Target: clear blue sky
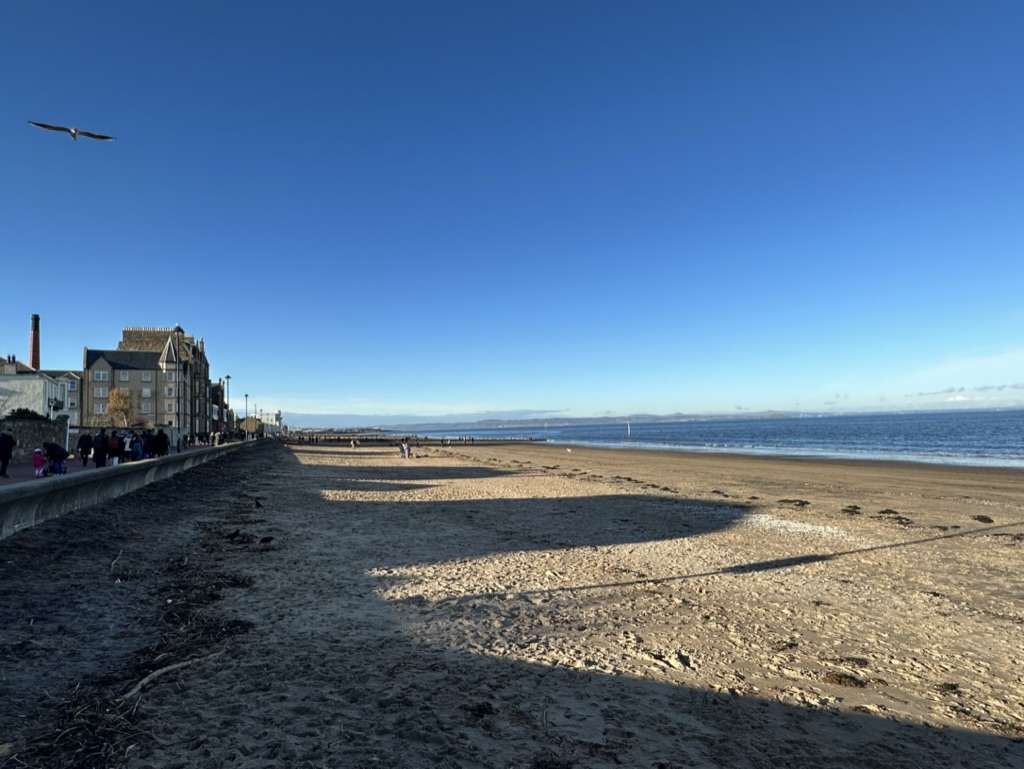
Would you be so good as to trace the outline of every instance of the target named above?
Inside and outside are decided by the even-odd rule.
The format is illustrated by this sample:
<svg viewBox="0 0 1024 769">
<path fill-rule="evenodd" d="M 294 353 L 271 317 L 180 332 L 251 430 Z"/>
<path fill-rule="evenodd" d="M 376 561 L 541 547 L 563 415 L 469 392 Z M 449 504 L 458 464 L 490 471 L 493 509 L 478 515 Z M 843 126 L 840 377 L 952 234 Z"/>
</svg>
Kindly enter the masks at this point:
<svg viewBox="0 0 1024 769">
<path fill-rule="evenodd" d="M 571 414 L 766 409 L 882 408 L 967 403 L 1024 403 L 1024 361 L 1024 9 L 1020 2 L 784 3 L 295 3 L 15 3 L 0 4 L 0 154 L 0 352 L 25 355 L 29 313 L 43 315 L 43 366 L 80 366 L 82 346 L 113 347 L 123 325 L 181 325 L 206 338 L 215 375 L 233 374 L 232 394 L 290 411 L 433 414 L 519 409 L 562 409 Z M 107 145 L 36 130 L 29 118 L 112 133 L 119 139 Z"/>
</svg>

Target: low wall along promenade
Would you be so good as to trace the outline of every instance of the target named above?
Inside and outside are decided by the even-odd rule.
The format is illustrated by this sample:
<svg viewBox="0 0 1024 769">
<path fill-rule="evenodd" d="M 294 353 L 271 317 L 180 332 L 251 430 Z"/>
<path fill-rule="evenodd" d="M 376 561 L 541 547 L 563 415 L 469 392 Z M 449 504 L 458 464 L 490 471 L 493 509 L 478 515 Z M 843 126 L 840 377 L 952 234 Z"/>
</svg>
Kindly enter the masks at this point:
<svg viewBox="0 0 1024 769">
<path fill-rule="evenodd" d="M 79 472 L 71 475 L 27 482 L 0 488 L 0 540 L 20 531 L 77 509 L 87 507 L 131 492 L 151 483 L 164 479 L 252 444 L 242 443 L 231 443 L 222 446 L 195 449 L 165 457 L 138 461 L 117 466 Z"/>
<path fill-rule="evenodd" d="M 18 442 L 14 449 L 12 458 L 15 462 L 19 462 L 31 456 L 34 449 L 42 446 L 44 442 L 52 442 L 66 447 L 68 419 L 65 415 L 54 420 L 44 419 L 0 419 L 0 431 L 5 431 L 11 434 Z"/>
</svg>

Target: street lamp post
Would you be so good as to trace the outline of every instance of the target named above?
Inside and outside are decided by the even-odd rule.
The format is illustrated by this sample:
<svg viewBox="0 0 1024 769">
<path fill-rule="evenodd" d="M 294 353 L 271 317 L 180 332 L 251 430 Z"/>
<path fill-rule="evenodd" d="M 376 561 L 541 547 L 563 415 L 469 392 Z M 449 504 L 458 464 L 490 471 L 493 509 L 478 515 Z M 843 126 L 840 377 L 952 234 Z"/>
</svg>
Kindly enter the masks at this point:
<svg viewBox="0 0 1024 769">
<path fill-rule="evenodd" d="M 227 412 L 230 408 L 230 386 L 231 374 L 225 376 L 226 388 L 224 408 L 225 409 L 224 420 L 226 425 Z"/>
<path fill-rule="evenodd" d="M 247 393 L 244 395 L 245 399 L 245 415 L 244 426 L 245 438 L 247 441 L 248 437 L 248 395 Z"/>
</svg>

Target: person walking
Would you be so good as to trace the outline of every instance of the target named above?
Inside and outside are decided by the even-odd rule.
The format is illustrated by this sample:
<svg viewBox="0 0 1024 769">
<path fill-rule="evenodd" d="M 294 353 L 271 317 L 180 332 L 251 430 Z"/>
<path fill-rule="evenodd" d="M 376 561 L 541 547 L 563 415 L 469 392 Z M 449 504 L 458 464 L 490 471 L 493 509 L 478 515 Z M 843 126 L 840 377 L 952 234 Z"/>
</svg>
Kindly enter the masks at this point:
<svg viewBox="0 0 1024 769">
<path fill-rule="evenodd" d="M 83 466 L 87 466 L 89 458 L 93 445 L 93 438 L 91 434 L 85 431 L 78 439 L 76 447 L 77 451 Z"/>
<path fill-rule="evenodd" d="M 0 477 L 9 477 L 7 472 L 9 464 L 13 454 L 13 450 L 17 442 L 11 434 L 5 431 L 0 431 Z"/>
<path fill-rule="evenodd" d="M 105 467 L 109 448 L 109 442 L 104 428 L 101 428 L 99 434 L 93 439 L 93 460 L 96 468 L 100 468 Z"/>
<path fill-rule="evenodd" d="M 138 433 L 133 431 L 131 438 L 129 450 L 130 451 L 131 461 L 141 461 L 144 457 L 144 449 L 142 437 Z"/>
<path fill-rule="evenodd" d="M 116 466 L 120 463 L 121 455 L 121 445 L 120 438 L 117 432 L 112 430 L 108 438 L 108 455 L 111 466 Z"/>
<path fill-rule="evenodd" d="M 170 443 L 168 435 L 160 427 L 154 439 L 154 444 L 156 456 L 161 457 L 165 456 L 168 454 Z"/>
</svg>

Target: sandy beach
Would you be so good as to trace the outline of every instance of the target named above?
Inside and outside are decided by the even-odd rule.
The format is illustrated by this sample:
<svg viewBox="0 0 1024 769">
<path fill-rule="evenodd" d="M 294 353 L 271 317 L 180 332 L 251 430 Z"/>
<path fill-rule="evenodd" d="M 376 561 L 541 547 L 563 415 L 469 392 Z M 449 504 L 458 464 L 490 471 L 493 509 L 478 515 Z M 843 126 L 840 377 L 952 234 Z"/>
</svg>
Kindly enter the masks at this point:
<svg viewBox="0 0 1024 769">
<path fill-rule="evenodd" d="M 426 448 L 404 461 L 395 449 L 266 444 L 98 507 L 70 515 L 0 542 L 0 767 L 483 767 L 533 769 L 580 767 L 998 767 L 1024 766 L 1024 479 L 1022 471 L 532 446 Z"/>
</svg>

